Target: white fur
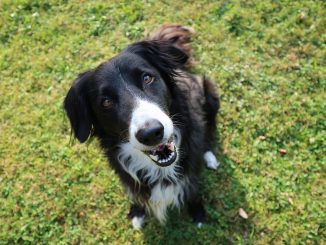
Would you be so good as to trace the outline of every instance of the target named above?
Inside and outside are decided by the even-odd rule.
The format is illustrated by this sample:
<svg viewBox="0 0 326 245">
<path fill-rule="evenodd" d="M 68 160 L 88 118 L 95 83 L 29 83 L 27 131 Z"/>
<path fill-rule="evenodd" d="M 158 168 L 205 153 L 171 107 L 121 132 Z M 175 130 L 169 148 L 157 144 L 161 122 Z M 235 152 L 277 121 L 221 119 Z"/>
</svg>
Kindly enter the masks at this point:
<svg viewBox="0 0 326 245">
<path fill-rule="evenodd" d="M 161 167 L 156 164 L 145 154 L 140 150 L 136 149 L 132 143 L 124 143 L 120 145 L 120 150 L 118 156 L 118 160 L 123 168 L 134 180 L 140 184 L 141 180 L 137 177 L 137 172 L 141 170 L 145 173 L 143 178 L 150 184 L 151 184 L 158 180 L 158 182 L 152 189 L 147 208 L 151 212 L 157 217 L 159 221 L 163 223 L 166 218 L 166 213 L 168 206 L 178 207 L 181 205 L 180 201 L 182 202 L 185 190 L 189 184 L 187 179 L 180 179 L 176 170 L 181 167 L 175 164 L 178 160 L 179 156 L 172 165 L 165 167 Z M 178 148 L 181 142 L 179 129 L 175 129 L 173 134 L 175 135 L 175 143 L 178 153 Z M 168 179 L 175 183 L 168 186 L 161 185 L 163 179 Z M 128 195 L 134 198 L 132 192 L 127 188 Z"/>
<path fill-rule="evenodd" d="M 206 151 L 208 152 L 205 152 L 203 156 L 208 168 L 216 170 L 220 164 L 220 163 L 216 158 L 214 154 L 210 151 Z"/>
<path fill-rule="evenodd" d="M 183 204 L 183 199 L 186 191 L 188 191 L 189 180 L 187 178 L 185 179 L 179 180 L 176 184 L 172 184 L 168 186 L 163 186 L 160 182 L 153 187 L 151 191 L 151 195 L 149 199 L 148 203 L 144 203 L 148 212 L 151 213 L 163 224 L 166 220 L 167 208 L 170 206 L 178 208 Z M 144 218 L 145 216 L 137 217 L 137 219 L 133 218 L 132 223 L 135 230 L 138 223 L 141 222 L 141 227 L 144 221 L 139 218 Z M 132 193 L 127 186 L 127 192 L 128 196 L 132 199 L 138 199 Z"/>
<path fill-rule="evenodd" d="M 145 172 L 144 179 L 150 184 L 158 180 L 158 182 L 152 189 L 148 204 L 147 209 L 154 214 L 161 223 L 165 223 L 167 208 L 170 206 L 179 207 L 183 199 L 185 189 L 188 182 L 184 179 L 180 179 L 176 170 L 181 166 L 175 164 L 165 167 L 160 167 L 153 162 L 146 154 L 136 149 L 129 143 L 125 143 L 120 146 L 120 152 L 118 155 L 118 159 L 121 165 L 124 169 L 132 178 L 140 184 L 141 180 L 137 177 L 137 172 L 141 170 Z M 161 184 L 163 179 L 168 179 L 175 183 L 167 186 Z M 128 194 L 133 198 L 132 192 L 129 189 Z"/>
<path fill-rule="evenodd" d="M 163 111 L 158 105 L 144 100 L 138 99 L 136 103 L 137 103 L 136 107 L 132 113 L 131 121 L 129 129 L 129 133 L 130 137 L 129 141 L 134 147 L 140 150 L 149 150 L 149 147 L 139 142 L 135 136 L 136 132 L 141 128 L 143 128 L 146 123 L 147 122 L 153 119 L 160 121 L 164 128 L 163 143 L 171 138 L 173 131 L 173 123 L 171 119 Z"/>
<path fill-rule="evenodd" d="M 142 228 L 144 221 L 144 217 L 146 216 L 139 216 L 141 217 L 136 216 L 132 218 L 132 225 L 135 230 L 139 230 Z"/>
<path fill-rule="evenodd" d="M 186 186 L 185 186 L 187 181 L 183 180 L 178 180 L 180 181 L 176 184 L 172 184 L 168 186 L 164 186 L 163 187 L 161 183 L 156 184 L 151 191 L 151 196 L 148 203 L 149 207 L 150 210 L 161 223 L 165 223 L 166 219 L 167 208 L 170 206 L 179 208 L 182 203 Z"/>
</svg>

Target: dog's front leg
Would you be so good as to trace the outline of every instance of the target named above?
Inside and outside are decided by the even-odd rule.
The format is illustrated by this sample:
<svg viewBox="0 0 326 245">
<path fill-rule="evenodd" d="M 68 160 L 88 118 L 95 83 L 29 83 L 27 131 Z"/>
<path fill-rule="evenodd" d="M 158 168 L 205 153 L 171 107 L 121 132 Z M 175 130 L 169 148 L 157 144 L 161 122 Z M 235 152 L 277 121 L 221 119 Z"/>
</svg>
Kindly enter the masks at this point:
<svg viewBox="0 0 326 245">
<path fill-rule="evenodd" d="M 200 197 L 198 197 L 188 202 L 188 210 L 189 214 L 193 219 L 193 220 L 197 225 L 198 228 L 202 228 L 201 227 L 204 221 L 205 215 L 205 210 Z"/>
<path fill-rule="evenodd" d="M 132 225 L 135 230 L 139 230 L 143 227 L 145 216 L 145 209 L 142 207 L 136 204 L 132 204 L 130 208 L 129 215 L 128 213 L 128 218 L 131 219 Z"/>
</svg>

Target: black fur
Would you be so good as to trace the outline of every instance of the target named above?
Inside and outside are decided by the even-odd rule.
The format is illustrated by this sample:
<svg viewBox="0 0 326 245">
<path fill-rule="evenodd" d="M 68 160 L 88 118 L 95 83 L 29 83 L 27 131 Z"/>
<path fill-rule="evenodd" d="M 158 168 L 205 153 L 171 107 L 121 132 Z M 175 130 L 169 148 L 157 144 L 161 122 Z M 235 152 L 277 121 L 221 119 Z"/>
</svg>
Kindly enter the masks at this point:
<svg viewBox="0 0 326 245">
<path fill-rule="evenodd" d="M 130 210 L 129 217 L 140 216 L 144 215 L 144 208 L 150 197 L 152 189 L 156 182 L 149 184 L 144 178 L 145 174 L 142 170 L 137 174 L 142 183 L 138 184 L 123 168 L 117 158 L 119 151 L 119 145 L 128 140 L 128 129 L 135 102 L 133 96 L 138 96 L 154 102 L 164 109 L 165 113 L 171 117 L 174 123 L 180 130 L 182 141 L 180 148 L 181 154 L 177 164 L 181 166 L 178 172 L 181 178 L 186 175 L 190 184 L 186 189 L 183 202 L 188 205 L 188 209 L 195 222 L 202 222 L 204 217 L 204 210 L 198 190 L 198 179 L 203 159 L 203 153 L 207 150 L 212 150 L 215 132 L 215 117 L 219 107 L 219 100 L 213 83 L 202 77 L 192 75 L 186 70 L 185 65 L 189 58 L 187 54 L 165 41 L 142 41 L 132 45 L 119 55 L 95 68 L 80 75 L 72 85 L 64 101 L 64 107 L 70 120 L 73 133 L 80 142 L 84 142 L 90 137 L 97 137 L 108 158 L 110 164 L 120 178 L 125 187 L 130 190 L 135 198 L 135 203 Z M 138 79 L 144 71 L 155 75 L 156 83 L 149 86 L 143 85 Z M 113 108 L 107 109 L 100 108 L 102 99 L 109 98 L 114 104 Z M 159 180 L 164 185 L 178 185 L 169 179 Z"/>
</svg>

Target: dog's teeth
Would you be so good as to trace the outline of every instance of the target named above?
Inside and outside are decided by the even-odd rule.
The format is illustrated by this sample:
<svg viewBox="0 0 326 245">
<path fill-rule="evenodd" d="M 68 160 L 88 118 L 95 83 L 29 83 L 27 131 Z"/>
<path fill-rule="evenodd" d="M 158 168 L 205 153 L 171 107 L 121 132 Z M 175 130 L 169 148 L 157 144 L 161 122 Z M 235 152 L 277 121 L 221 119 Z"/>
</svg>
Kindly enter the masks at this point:
<svg viewBox="0 0 326 245">
<path fill-rule="evenodd" d="M 158 156 L 150 155 L 149 156 L 150 158 L 155 161 L 158 161 Z"/>
<path fill-rule="evenodd" d="M 176 154 L 177 153 L 173 151 L 167 156 L 165 156 L 167 157 L 162 159 L 160 158 L 158 157 L 160 156 L 152 155 L 150 153 L 149 157 L 150 155 L 150 158 L 161 164 L 165 164 L 170 163 L 170 162 L 172 159 Z"/>
</svg>

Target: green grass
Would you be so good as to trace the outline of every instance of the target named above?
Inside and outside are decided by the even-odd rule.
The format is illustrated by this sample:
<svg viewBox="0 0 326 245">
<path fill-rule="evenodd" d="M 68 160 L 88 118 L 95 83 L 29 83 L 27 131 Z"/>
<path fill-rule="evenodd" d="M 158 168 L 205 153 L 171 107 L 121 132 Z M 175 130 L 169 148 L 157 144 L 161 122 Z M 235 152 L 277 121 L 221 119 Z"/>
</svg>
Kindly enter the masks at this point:
<svg viewBox="0 0 326 245">
<path fill-rule="evenodd" d="M 134 1 L 0 0 L 0 244 L 177 244 L 325 244 L 326 208 L 325 158 L 326 152 L 326 24 L 325 3 L 321 1 L 193 1 Z M 218 125 L 220 143 L 217 152 L 222 165 L 217 172 L 204 170 L 202 181 L 203 196 L 209 219 L 202 229 L 196 229 L 186 214 L 171 211 L 167 225 L 162 227 L 151 217 L 142 232 L 135 232 L 126 218 L 129 203 L 117 177 L 108 166 L 96 140 L 84 145 L 70 142 L 69 124 L 62 107 L 63 98 L 77 74 L 95 66 L 118 53 L 130 43 L 139 39 L 159 25 L 172 22 L 190 25 L 197 30 L 193 45 L 195 56 L 202 62 L 194 71 L 206 74 L 219 84 L 222 104 Z M 237 214 L 240 207 L 250 215 L 246 221 Z M 286 155 L 280 154 L 280 149 L 286 150 Z"/>
</svg>

